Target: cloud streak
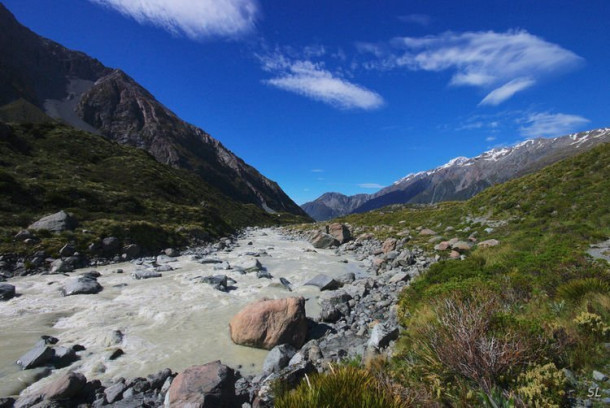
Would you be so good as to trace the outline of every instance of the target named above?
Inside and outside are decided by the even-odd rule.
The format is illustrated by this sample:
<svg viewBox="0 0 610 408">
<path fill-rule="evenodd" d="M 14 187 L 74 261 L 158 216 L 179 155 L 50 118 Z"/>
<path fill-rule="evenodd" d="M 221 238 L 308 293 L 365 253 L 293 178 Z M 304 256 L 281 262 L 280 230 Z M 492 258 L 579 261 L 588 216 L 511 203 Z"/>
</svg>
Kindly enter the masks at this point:
<svg viewBox="0 0 610 408">
<path fill-rule="evenodd" d="M 305 59 L 293 59 L 282 54 L 276 53 L 270 56 L 259 57 L 263 71 L 272 72 L 276 77 L 263 81 L 268 85 L 328 104 L 339 109 L 352 109 L 373 110 L 384 106 L 384 100 L 379 94 L 360 85 L 353 83 L 326 69 L 323 63 L 318 63 Z"/>
<path fill-rule="evenodd" d="M 358 187 L 366 189 L 380 189 L 384 187 L 385 186 L 375 183 L 360 183 L 362 184 L 358 184 Z"/>
<path fill-rule="evenodd" d="M 487 105 L 496 106 L 507 100 L 517 93 L 534 85 L 536 81 L 530 78 L 518 78 L 507 83 L 498 88 L 495 89 L 488 94 L 480 103 L 480 105 Z"/>
<path fill-rule="evenodd" d="M 580 127 L 590 122 L 589 120 L 581 116 L 561 113 L 554 114 L 548 113 L 532 113 L 522 120 L 525 125 L 520 127 L 520 132 L 522 136 L 530 138 L 535 137 L 550 137 L 564 135 L 576 130 Z"/>
<path fill-rule="evenodd" d="M 124 15 L 132 18 L 142 24 L 150 24 L 164 29 L 175 35 L 182 35 L 195 40 L 205 39 L 211 37 L 237 37 L 249 33 L 255 29 L 255 23 L 260 13 L 259 5 L 257 0 L 109 0 L 88 0 L 94 3 L 114 9 Z"/>
<path fill-rule="evenodd" d="M 488 90 L 487 96 L 481 101 L 481 105 L 497 105 L 507 100 L 516 94 L 538 83 L 540 79 L 573 69 L 582 63 L 583 59 L 572 52 L 522 30 L 512 30 L 502 33 L 490 31 L 484 32 L 466 32 L 462 33 L 448 32 L 438 35 L 419 37 L 407 37 L 395 38 L 387 44 L 359 44 L 359 51 L 373 54 L 375 59 L 364 64 L 365 68 L 382 70 L 405 69 L 416 71 L 428 71 L 432 72 L 453 71 L 449 85 L 455 86 L 471 86 Z"/>
</svg>

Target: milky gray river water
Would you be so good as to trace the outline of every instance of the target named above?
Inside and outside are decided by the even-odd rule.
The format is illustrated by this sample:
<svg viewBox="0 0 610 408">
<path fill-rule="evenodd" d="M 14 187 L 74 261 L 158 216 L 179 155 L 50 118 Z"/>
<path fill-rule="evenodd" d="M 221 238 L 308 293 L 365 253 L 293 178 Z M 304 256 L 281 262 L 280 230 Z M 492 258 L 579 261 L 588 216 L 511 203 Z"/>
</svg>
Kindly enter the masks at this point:
<svg viewBox="0 0 610 408">
<path fill-rule="evenodd" d="M 87 350 L 80 353 L 81 359 L 68 368 L 54 371 L 51 376 L 35 384 L 32 388 L 39 388 L 68 369 L 81 372 L 89 379 L 109 380 L 120 377 L 131 378 L 154 373 L 166 367 L 178 372 L 191 365 L 217 360 L 233 367 L 240 367 L 243 374 L 254 374 L 259 372 L 267 351 L 235 345 L 230 339 L 228 325 L 231 318 L 246 304 L 261 297 L 278 298 L 292 296 L 308 297 L 307 314 L 312 317 L 318 313 L 317 300 L 319 288 L 302 285 L 320 272 L 335 277 L 349 272 L 364 275 L 364 267 L 352 258 L 338 257 L 330 250 L 305 251 L 313 248 L 308 242 L 287 239 L 277 229 L 254 230 L 238 242 L 239 246 L 230 252 L 221 251 L 214 256 L 233 264 L 240 264 L 250 257 L 245 252 L 264 250 L 269 254 L 258 258 L 274 279 L 258 279 L 254 273 L 243 275 L 235 271 L 217 271 L 212 264 L 202 265 L 185 256 L 170 264 L 176 270 L 163 273 L 161 278 L 135 281 L 129 274 L 136 268 L 132 263 L 117 264 L 96 268 L 102 275 L 98 280 L 105 289 L 98 294 L 63 297 L 58 290 L 68 277 L 61 275 L 32 276 L 11 280 L 20 296 L 0 304 L 0 397 L 14 395 L 30 383 L 36 371 L 21 371 L 14 362 L 39 340 L 40 335 L 46 334 L 58 337 L 61 345 L 82 344 Z M 225 274 L 237 281 L 235 290 L 226 293 L 213 289 L 209 284 L 193 283 L 192 277 Z M 123 340 L 118 346 L 126 353 L 116 360 L 108 361 L 108 338 L 114 329 L 124 332 Z M 281 276 L 293 283 L 293 293 L 289 292 L 278 282 Z M 94 268 L 88 268 L 69 274 L 74 275 Z M 114 272 L 119 268 L 125 270 L 121 275 Z"/>
</svg>

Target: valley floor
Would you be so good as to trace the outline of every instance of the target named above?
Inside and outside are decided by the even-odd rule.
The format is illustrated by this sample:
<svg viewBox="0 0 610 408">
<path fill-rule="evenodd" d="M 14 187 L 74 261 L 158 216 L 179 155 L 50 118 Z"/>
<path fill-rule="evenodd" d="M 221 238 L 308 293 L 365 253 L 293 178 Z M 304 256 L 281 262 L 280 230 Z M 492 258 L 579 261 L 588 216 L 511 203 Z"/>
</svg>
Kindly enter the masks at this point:
<svg viewBox="0 0 610 408">
<path fill-rule="evenodd" d="M 198 249 L 177 258 L 158 256 L 157 263 L 163 271 L 160 278 L 135 280 L 132 273 L 145 267 L 132 262 L 74 271 L 71 276 L 96 269 L 101 275 L 97 281 L 105 288 L 99 294 L 62 296 L 59 289 L 71 278 L 67 274 L 30 276 L 11 280 L 19 296 L 0 304 L 0 327 L 5 328 L 0 335 L 0 396 L 15 395 L 41 375 L 41 369 L 21 371 L 14 361 L 33 347 L 41 335 L 52 335 L 60 340 L 60 345 L 82 344 L 87 350 L 79 353 L 79 360 L 67 368 L 55 370 L 49 377 L 35 383 L 31 389 L 37 389 L 52 381 L 68 370 L 82 372 L 86 377 L 108 381 L 121 377 L 131 378 L 146 375 L 168 367 L 178 372 L 189 366 L 218 360 L 247 374 L 257 374 L 268 351 L 234 345 L 229 337 L 228 322 L 246 304 L 261 297 L 278 298 L 303 295 L 307 300 L 306 306 L 308 317 L 316 317 L 320 307 L 316 300 L 320 294 L 319 288 L 303 284 L 321 272 L 335 278 L 351 271 L 359 277 L 366 276 L 364 266 L 349 255 L 338 256 L 331 250 L 312 251 L 309 243 L 287 237 L 275 229 L 251 230 L 228 248 L 220 250 Z M 199 277 L 223 274 L 236 281 L 230 291 L 222 292 L 207 284 L 198 282 Z M 243 264 L 256 258 L 273 278 L 257 278 L 256 273 L 242 274 L 235 269 L 226 269 L 227 263 L 233 267 Z M 109 356 L 117 347 L 126 353 L 115 360 L 109 360 Z M 292 285 L 292 294 L 280 283 L 279 278 L 287 279 Z M 213 259 L 216 263 L 201 263 L 203 259 Z M 118 330 L 123 335 L 117 340 L 114 332 Z"/>
</svg>

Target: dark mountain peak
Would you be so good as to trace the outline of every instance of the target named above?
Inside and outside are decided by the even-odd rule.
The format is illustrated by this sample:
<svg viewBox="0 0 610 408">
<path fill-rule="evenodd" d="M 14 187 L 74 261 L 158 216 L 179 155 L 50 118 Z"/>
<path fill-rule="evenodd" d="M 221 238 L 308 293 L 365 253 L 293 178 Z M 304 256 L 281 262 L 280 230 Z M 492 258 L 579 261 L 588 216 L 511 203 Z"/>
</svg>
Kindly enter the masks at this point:
<svg viewBox="0 0 610 408">
<path fill-rule="evenodd" d="M 359 194 L 351 196 L 347 196 L 341 193 L 335 192 L 328 192 L 330 193 L 325 193 L 313 202 L 306 203 L 301 206 L 311 217 L 318 221 L 323 221 L 349 213 L 366 202 L 369 198 L 369 194 Z"/>
<path fill-rule="evenodd" d="M 69 50 L 54 41 L 41 37 L 19 23 L 11 12 L 4 6 L 0 4 L 0 83 L 0 106 L 22 97 L 40 108 L 44 108 L 44 104 L 47 99 L 64 99 L 69 93 L 68 87 L 72 78 L 92 81 L 111 71 L 97 60 L 89 57 L 81 52 Z"/>
<path fill-rule="evenodd" d="M 114 141 L 146 150 L 161 163 L 192 171 L 227 196 L 242 203 L 251 203 L 270 212 L 286 212 L 306 216 L 304 212 L 286 195 L 276 183 L 266 178 L 201 129 L 185 122 L 161 103 L 148 91 L 122 70 L 109 68 L 84 53 L 67 49 L 54 41 L 43 38 L 21 25 L 5 7 L 0 8 L 0 84 L 0 106 L 22 98 L 38 107 L 50 116 L 78 128 L 99 134 Z"/>
<path fill-rule="evenodd" d="M 5 7 L 5 6 L 1 1 L 0 3 L 0 22 L 4 25 L 8 23 L 18 23 L 15 17 L 11 11 Z"/>
</svg>

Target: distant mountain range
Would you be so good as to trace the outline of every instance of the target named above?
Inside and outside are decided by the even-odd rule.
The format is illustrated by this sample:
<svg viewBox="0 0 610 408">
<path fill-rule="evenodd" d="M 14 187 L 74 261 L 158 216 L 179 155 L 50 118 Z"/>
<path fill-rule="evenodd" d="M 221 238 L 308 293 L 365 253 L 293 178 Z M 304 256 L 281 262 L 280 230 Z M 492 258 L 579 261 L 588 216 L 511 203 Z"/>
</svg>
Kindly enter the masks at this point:
<svg viewBox="0 0 610 408">
<path fill-rule="evenodd" d="M 493 149 L 473 158 L 459 157 L 452 159 L 446 164 L 431 170 L 410 174 L 373 194 L 360 194 L 349 197 L 339 193 L 325 193 L 316 200 L 303 204 L 302 208 L 315 220 L 325 220 L 352 213 L 361 213 L 393 204 L 418 203 L 433 203 L 442 201 L 463 200 L 470 198 L 490 186 L 531 173 L 560 160 L 573 156 L 600 144 L 610 142 L 610 128 L 602 128 L 555 138 L 539 138 L 522 142 L 514 146 Z"/>
<path fill-rule="evenodd" d="M 308 217 L 304 211 L 289 198 L 276 183 L 265 177 L 204 131 L 183 121 L 159 102 L 143 87 L 121 70 L 108 68 L 99 61 L 80 52 L 70 50 L 48 39 L 41 37 L 20 24 L 10 12 L 0 2 L 0 106 L 23 100 L 34 105 L 52 117 L 80 129 L 95 133 L 113 141 L 145 150 L 161 163 L 194 172 L 205 182 L 215 187 L 226 196 L 239 202 L 253 204 L 269 213 L 282 212 Z M 3 111 L 17 113 L 21 111 L 12 107 Z"/>
</svg>

